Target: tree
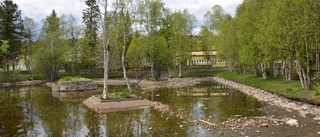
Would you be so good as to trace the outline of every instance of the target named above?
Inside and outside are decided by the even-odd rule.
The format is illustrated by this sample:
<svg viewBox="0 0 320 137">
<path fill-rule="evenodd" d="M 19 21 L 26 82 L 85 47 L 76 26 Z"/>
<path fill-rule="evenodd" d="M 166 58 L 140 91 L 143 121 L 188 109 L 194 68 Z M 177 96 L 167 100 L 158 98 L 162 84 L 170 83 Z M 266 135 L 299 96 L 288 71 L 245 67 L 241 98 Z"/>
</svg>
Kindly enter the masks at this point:
<svg viewBox="0 0 320 137">
<path fill-rule="evenodd" d="M 135 91 L 137 95 L 137 91 L 138 85 L 142 78 L 143 77 L 142 70 L 143 69 L 145 65 L 143 62 L 145 58 L 145 54 L 142 53 L 146 53 L 146 48 L 143 47 L 142 40 L 143 42 L 142 38 L 136 37 L 137 38 L 133 38 L 128 48 L 127 54 L 126 55 L 126 59 L 128 62 L 128 66 L 129 66 L 133 69 L 135 73 L 135 77 L 137 81 L 136 83 L 135 90 Z"/>
<path fill-rule="evenodd" d="M 83 31 L 81 27 L 78 23 L 78 21 L 73 15 L 69 15 L 63 18 L 66 18 L 61 20 L 65 20 L 65 27 L 64 27 L 66 32 L 65 35 L 66 35 L 65 38 L 67 41 L 68 46 L 70 50 L 69 51 L 66 56 L 67 59 L 68 57 L 68 64 L 66 70 L 72 73 L 73 74 L 78 74 L 79 70 L 81 67 L 81 50 L 82 50 L 80 46 L 78 46 L 82 44 L 81 40 L 80 42 L 81 37 L 83 41 Z M 86 41 L 85 44 L 87 44 Z"/>
<path fill-rule="evenodd" d="M 189 22 L 188 17 L 193 15 L 190 15 L 187 10 L 183 10 L 185 11 L 178 11 L 174 13 L 173 14 L 171 27 L 172 31 L 172 35 L 169 42 L 171 47 L 172 47 L 174 54 L 173 58 L 174 58 L 176 64 L 178 64 L 179 70 L 179 77 L 182 77 L 182 65 L 185 60 L 187 60 L 188 56 L 188 53 L 191 52 L 190 46 L 188 45 L 190 42 L 189 36 L 191 33 L 189 25 L 188 27 Z"/>
<path fill-rule="evenodd" d="M 21 17 L 21 10 L 19 10 L 17 4 L 13 3 L 13 1 L 9 0 L 5 0 L 0 3 L 0 40 L 5 40 L 9 43 L 7 43 L 8 47 L 7 52 L 5 53 L 0 54 L 0 64 L 4 64 L 6 65 L 6 69 L 9 70 L 10 61 L 11 62 L 13 66 L 13 70 L 15 67 L 15 62 L 19 55 L 21 50 L 22 45 L 23 33 L 24 26 L 23 25 L 23 21 Z"/>
<path fill-rule="evenodd" d="M 85 40 L 87 41 L 87 45 L 86 43 L 85 46 L 83 53 L 84 53 L 83 58 L 83 62 L 90 67 L 91 72 L 93 68 L 97 63 L 97 57 L 99 54 L 97 53 L 98 37 L 98 32 L 100 23 L 100 13 L 99 6 L 96 0 L 86 0 L 85 3 L 87 6 L 87 8 L 83 10 L 83 22 L 85 25 Z"/>
<path fill-rule="evenodd" d="M 212 31 L 208 28 L 206 26 L 202 26 L 199 34 L 200 46 L 201 50 L 205 52 L 205 54 L 207 57 L 207 59 L 211 59 L 209 58 L 210 56 L 210 51 L 211 51 L 215 48 L 214 43 L 216 41 L 216 37 Z"/>
<path fill-rule="evenodd" d="M 40 44 L 36 52 L 37 65 L 36 65 L 39 71 L 43 73 L 48 77 L 50 81 L 54 81 L 59 78 L 58 77 L 58 68 L 62 65 L 61 61 L 63 60 L 63 53 L 66 51 L 63 46 L 65 44 L 61 44 L 61 40 L 59 39 L 63 36 L 64 32 L 64 31 L 61 27 L 61 21 L 57 16 L 57 15 L 54 9 L 50 15 L 51 16 L 47 16 L 42 27 L 39 44 Z"/>
<path fill-rule="evenodd" d="M 165 53 L 167 53 L 169 49 L 165 46 L 167 45 L 165 38 L 162 36 L 157 36 L 151 40 L 150 47 L 147 52 L 154 56 L 151 58 L 151 62 L 153 62 L 154 68 L 154 76 L 155 80 L 159 80 L 161 75 L 161 70 L 165 69 L 167 66 L 168 61 L 169 63 L 170 57 Z"/>
<path fill-rule="evenodd" d="M 103 6 L 104 11 L 102 12 L 100 12 L 101 23 L 102 27 L 102 44 L 104 56 L 104 82 L 103 91 L 102 95 L 103 99 L 107 99 L 108 87 L 109 69 L 110 45 L 110 30 L 112 29 L 112 25 L 110 22 L 111 19 L 113 14 L 108 13 L 107 9 L 108 5 L 108 0 L 103 0 L 105 1 L 101 1 Z"/>
<path fill-rule="evenodd" d="M 8 47 L 8 41 L 4 40 L 1 40 L 0 53 L 6 53 L 8 50 L 9 45 Z"/>
<path fill-rule="evenodd" d="M 25 18 L 23 23 L 24 25 L 24 36 L 26 40 L 26 44 L 27 48 L 24 59 L 25 61 L 26 67 L 27 65 L 27 70 L 31 72 L 32 76 L 32 80 L 33 78 L 33 63 L 32 54 L 33 50 L 32 49 L 34 41 L 35 43 L 36 32 L 35 28 L 36 30 L 37 25 L 33 20 L 32 18 L 26 17 Z"/>
<path fill-rule="evenodd" d="M 139 1 L 138 6 L 138 15 L 139 19 L 138 21 L 143 28 L 139 29 L 143 31 L 143 33 L 147 35 L 148 40 L 146 48 L 147 48 L 146 58 L 149 63 L 150 63 L 151 67 L 151 75 L 152 79 L 158 79 L 160 78 L 156 78 L 155 74 L 162 74 L 154 71 L 161 71 L 160 68 L 155 68 L 155 62 L 153 62 L 157 57 L 159 55 L 153 54 L 151 52 L 153 48 L 152 40 L 155 40 L 158 35 L 157 35 L 159 32 L 159 28 L 161 28 L 161 20 L 163 17 L 163 11 L 165 10 L 164 5 L 164 3 L 160 0 L 147 0 L 145 1 Z"/>
<path fill-rule="evenodd" d="M 217 41 L 218 43 L 216 46 L 217 53 L 219 57 L 220 58 L 227 61 L 229 68 L 230 72 L 231 71 L 233 70 L 235 66 L 239 66 L 239 55 L 238 51 L 240 50 L 240 47 L 238 46 L 236 34 L 237 32 L 235 24 L 235 19 L 233 19 L 230 15 L 226 15 L 229 16 L 225 19 L 227 19 L 226 23 L 221 26 L 221 29 L 219 34 L 218 37 L 219 40 Z"/>
<path fill-rule="evenodd" d="M 127 86 L 128 89 L 130 93 L 132 93 L 132 89 L 130 85 L 129 80 L 127 76 L 127 72 L 126 67 L 127 67 L 125 57 L 127 50 L 127 45 L 131 44 L 129 42 L 130 35 L 129 37 L 128 35 L 130 34 L 131 30 L 132 21 L 130 15 L 128 8 L 124 7 L 127 5 L 129 6 L 131 1 L 121 0 L 119 2 L 120 9 L 119 18 L 119 24 L 121 29 L 120 30 L 122 31 L 122 35 L 120 34 L 121 35 L 119 36 L 123 36 L 122 49 L 121 59 L 123 72 L 124 78 L 126 82 Z"/>
</svg>

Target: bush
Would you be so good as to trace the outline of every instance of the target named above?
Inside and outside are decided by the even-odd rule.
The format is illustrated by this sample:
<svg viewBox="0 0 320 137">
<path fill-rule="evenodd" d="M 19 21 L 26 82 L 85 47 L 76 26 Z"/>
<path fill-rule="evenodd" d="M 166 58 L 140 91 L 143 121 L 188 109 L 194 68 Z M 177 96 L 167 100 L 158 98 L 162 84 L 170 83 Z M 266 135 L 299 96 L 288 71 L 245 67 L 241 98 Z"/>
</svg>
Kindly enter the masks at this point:
<svg viewBox="0 0 320 137">
<path fill-rule="evenodd" d="M 0 72 L 0 82 L 3 83 L 9 83 L 14 82 L 28 80 L 26 79 L 21 79 L 19 75 L 19 71 L 13 71 L 11 72 Z"/>
<path fill-rule="evenodd" d="M 62 78 L 61 77 L 60 81 L 71 81 L 76 78 L 83 78 L 80 76 L 66 76 Z"/>
<path fill-rule="evenodd" d="M 320 83 L 316 83 L 315 85 L 314 83 L 314 88 L 316 91 L 315 96 L 319 96 L 320 94 Z"/>
</svg>

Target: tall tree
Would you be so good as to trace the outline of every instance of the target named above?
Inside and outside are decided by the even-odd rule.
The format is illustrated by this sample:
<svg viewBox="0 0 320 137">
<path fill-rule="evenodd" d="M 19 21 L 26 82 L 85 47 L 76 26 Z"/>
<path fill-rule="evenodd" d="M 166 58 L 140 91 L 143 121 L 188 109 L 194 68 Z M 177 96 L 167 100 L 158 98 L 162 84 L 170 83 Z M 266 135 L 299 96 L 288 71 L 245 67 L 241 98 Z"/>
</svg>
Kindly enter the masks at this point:
<svg viewBox="0 0 320 137">
<path fill-rule="evenodd" d="M 173 13 L 173 17 L 171 27 L 172 31 L 172 35 L 170 39 L 170 46 L 174 47 L 172 48 L 174 52 L 175 63 L 178 64 L 179 72 L 179 77 L 182 77 L 182 66 L 185 60 L 186 61 L 188 58 L 189 52 L 191 52 L 190 46 L 188 45 L 190 42 L 189 36 L 191 32 L 190 31 L 188 16 L 193 16 L 189 14 L 187 10 L 183 10 L 185 11 L 175 11 L 177 12 Z"/>
<path fill-rule="evenodd" d="M 7 44 L 9 47 L 8 46 L 8 51 L 5 53 L 0 54 L 0 64 L 5 64 L 6 69 L 9 70 L 10 62 L 12 65 L 14 70 L 15 66 L 15 62 L 19 55 L 21 50 L 22 45 L 23 33 L 24 26 L 23 25 L 23 21 L 21 17 L 21 10 L 19 10 L 17 4 L 13 3 L 13 1 L 9 0 L 5 0 L 0 3 L 0 40 L 4 40 L 8 42 Z M 1 47 L 4 44 L 0 44 Z"/>
<path fill-rule="evenodd" d="M 33 78 L 33 61 L 32 57 L 33 47 L 33 43 L 35 42 L 36 32 L 37 34 L 36 29 L 37 25 L 33 20 L 32 18 L 26 17 L 25 18 L 23 23 L 24 25 L 24 34 L 26 41 L 26 49 L 25 58 L 24 58 L 26 66 L 27 66 L 27 70 L 31 72 L 32 76 L 32 80 Z"/>
<path fill-rule="evenodd" d="M 104 70 L 104 83 L 102 97 L 107 100 L 108 88 L 109 68 L 110 52 L 110 31 L 111 31 L 113 26 L 112 25 L 111 21 L 115 14 L 108 12 L 108 0 L 102 0 L 99 2 L 101 2 L 103 9 L 103 11 L 99 14 L 101 19 L 102 37 L 102 44 L 104 56 L 103 58 Z"/>
<path fill-rule="evenodd" d="M 161 27 L 161 20 L 163 17 L 163 11 L 165 10 L 163 1 L 161 0 L 147 0 L 143 1 L 140 1 L 138 5 L 138 13 L 139 13 L 138 17 L 140 17 L 139 22 L 143 28 L 141 28 L 147 36 L 148 40 L 147 45 L 147 54 L 146 52 L 147 60 L 151 66 L 151 75 L 152 79 L 160 79 L 155 76 L 160 76 L 154 74 L 162 74 L 154 71 L 161 71 L 161 69 L 159 68 L 155 68 L 157 64 L 155 64 L 154 60 L 157 60 L 158 55 L 154 54 L 152 54 L 152 49 L 154 49 L 153 47 L 152 40 L 156 39 L 158 32 L 159 34 L 159 30 Z"/>
<path fill-rule="evenodd" d="M 64 30 L 61 27 L 60 17 L 59 19 L 54 9 L 51 14 L 48 16 L 46 18 L 43 22 L 43 26 L 42 26 L 40 42 L 42 45 L 38 48 L 36 53 L 37 63 L 37 68 L 48 77 L 50 81 L 55 81 L 58 77 L 58 67 L 62 64 L 60 63 L 64 51 L 63 46 L 60 39 L 64 34 Z"/>
<path fill-rule="evenodd" d="M 97 54 L 98 36 L 98 32 L 100 23 L 100 13 L 99 6 L 96 0 L 86 0 L 85 3 L 87 6 L 87 8 L 83 10 L 83 21 L 85 25 L 85 39 L 87 42 L 86 47 L 83 52 L 84 53 L 83 59 L 86 64 L 90 68 L 91 72 L 93 68 L 97 63 L 97 59 L 98 53 Z"/>
<path fill-rule="evenodd" d="M 221 28 L 220 32 L 218 36 L 218 42 L 217 46 L 216 46 L 219 58 L 226 60 L 229 67 L 230 72 L 231 71 L 233 70 L 235 66 L 239 66 L 239 56 L 238 52 L 240 49 L 240 48 L 237 43 L 237 38 L 235 34 L 237 33 L 236 31 L 235 20 L 229 15 L 227 15 L 227 22 L 221 26 Z"/>
<path fill-rule="evenodd" d="M 78 20 L 72 15 L 67 15 L 65 21 L 66 21 L 65 26 L 66 26 L 65 29 L 66 33 L 64 34 L 66 35 L 65 37 L 67 40 L 70 50 L 67 56 L 68 60 L 69 59 L 68 63 L 69 62 L 67 70 L 72 71 L 70 72 L 77 75 L 81 66 L 81 60 L 80 62 L 81 56 L 81 49 L 79 45 L 81 45 L 78 43 L 82 43 L 78 40 L 82 38 L 83 36 L 83 31 L 81 27 L 78 23 Z"/>
<path fill-rule="evenodd" d="M 130 85 L 129 80 L 127 76 L 127 69 L 126 71 L 127 64 L 125 56 L 126 56 L 127 50 L 129 48 L 127 48 L 130 43 L 130 34 L 132 30 L 131 31 L 132 20 L 130 16 L 132 16 L 129 14 L 133 11 L 130 11 L 129 7 L 132 4 L 130 0 L 129 1 L 125 0 L 119 0 L 118 5 L 120 10 L 119 13 L 119 21 L 120 29 L 121 31 L 119 35 L 122 36 L 122 48 L 121 61 L 123 72 L 124 78 L 127 85 L 127 87 L 130 93 L 132 93 L 132 89 Z"/>
</svg>

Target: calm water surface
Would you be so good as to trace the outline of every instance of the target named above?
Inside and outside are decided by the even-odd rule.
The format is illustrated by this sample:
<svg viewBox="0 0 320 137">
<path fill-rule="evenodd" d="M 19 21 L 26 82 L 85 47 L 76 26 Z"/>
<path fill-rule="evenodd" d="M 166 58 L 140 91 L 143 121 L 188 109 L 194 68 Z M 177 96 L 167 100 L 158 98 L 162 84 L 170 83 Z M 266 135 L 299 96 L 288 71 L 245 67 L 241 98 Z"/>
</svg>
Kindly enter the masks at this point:
<svg viewBox="0 0 320 137">
<path fill-rule="evenodd" d="M 192 122 L 188 122 L 186 117 L 181 118 L 175 116 L 182 113 L 195 119 L 201 119 L 211 121 L 223 121 L 234 115 L 259 116 L 263 114 L 259 110 L 261 104 L 256 100 L 237 91 L 229 89 L 221 85 L 211 82 L 205 82 L 194 87 L 175 89 L 160 89 L 152 91 L 142 91 L 141 93 L 145 98 L 165 104 L 169 105 L 172 110 L 172 114 L 160 112 L 151 108 L 145 108 L 134 111 L 105 114 L 98 114 L 88 109 L 80 102 L 84 101 L 78 98 L 84 98 L 85 95 L 76 96 L 71 99 L 61 99 L 66 97 L 57 97 L 57 95 L 52 95 L 50 89 L 44 86 L 34 86 L 11 88 L 0 88 L 0 137 L 25 136 L 51 136 L 55 137 L 64 136 L 95 136 L 188 136 L 214 136 L 214 132 L 207 131 L 205 127 Z M 117 87 L 111 87 L 111 89 L 117 89 Z M 88 93 L 89 96 L 96 93 Z"/>
</svg>

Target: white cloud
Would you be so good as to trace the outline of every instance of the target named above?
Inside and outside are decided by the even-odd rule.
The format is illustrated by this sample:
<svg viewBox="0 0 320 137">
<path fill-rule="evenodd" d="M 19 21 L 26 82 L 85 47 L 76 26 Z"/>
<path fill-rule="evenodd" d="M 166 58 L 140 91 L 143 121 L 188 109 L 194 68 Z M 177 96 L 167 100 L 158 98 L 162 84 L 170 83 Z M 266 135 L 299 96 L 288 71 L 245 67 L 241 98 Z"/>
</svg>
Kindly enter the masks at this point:
<svg viewBox="0 0 320 137">
<path fill-rule="evenodd" d="M 71 14 L 77 18 L 81 23 L 82 17 L 82 11 L 85 7 L 84 0 L 13 0 L 13 2 L 18 4 L 19 8 L 22 12 L 23 16 L 27 16 L 32 18 L 41 26 L 41 20 L 45 18 L 46 16 L 50 15 L 53 9 L 57 12 L 58 16 L 62 14 L 68 15 Z M 203 15 L 208 11 L 215 5 L 221 5 L 226 12 L 234 16 L 236 8 L 238 4 L 242 3 L 243 0 L 163 0 L 165 6 L 173 10 L 179 10 L 188 9 L 189 13 L 191 13 L 195 15 L 198 23 L 197 24 L 198 27 L 203 25 Z"/>
<path fill-rule="evenodd" d="M 166 6 L 167 7 L 173 10 L 179 10 L 188 9 L 189 13 L 191 13 L 195 15 L 198 23 L 197 24 L 198 27 L 202 25 L 203 25 L 204 20 L 203 17 L 206 12 L 210 10 L 215 5 L 221 5 L 225 12 L 232 15 L 233 17 L 235 14 L 236 8 L 238 5 L 239 4 L 243 2 L 243 0 L 162 0 L 165 2 Z"/>
<path fill-rule="evenodd" d="M 84 5 L 82 0 L 13 0 L 14 3 L 17 3 L 18 6 L 21 11 L 23 16 L 25 16 L 35 19 L 33 20 L 39 24 L 37 25 L 41 25 L 41 21 L 51 14 L 52 10 L 54 9 L 58 15 L 59 16 L 63 14 L 67 15 L 71 14 L 74 16 L 81 22 L 82 12 Z M 38 26 L 39 29 L 42 26 Z"/>
</svg>

